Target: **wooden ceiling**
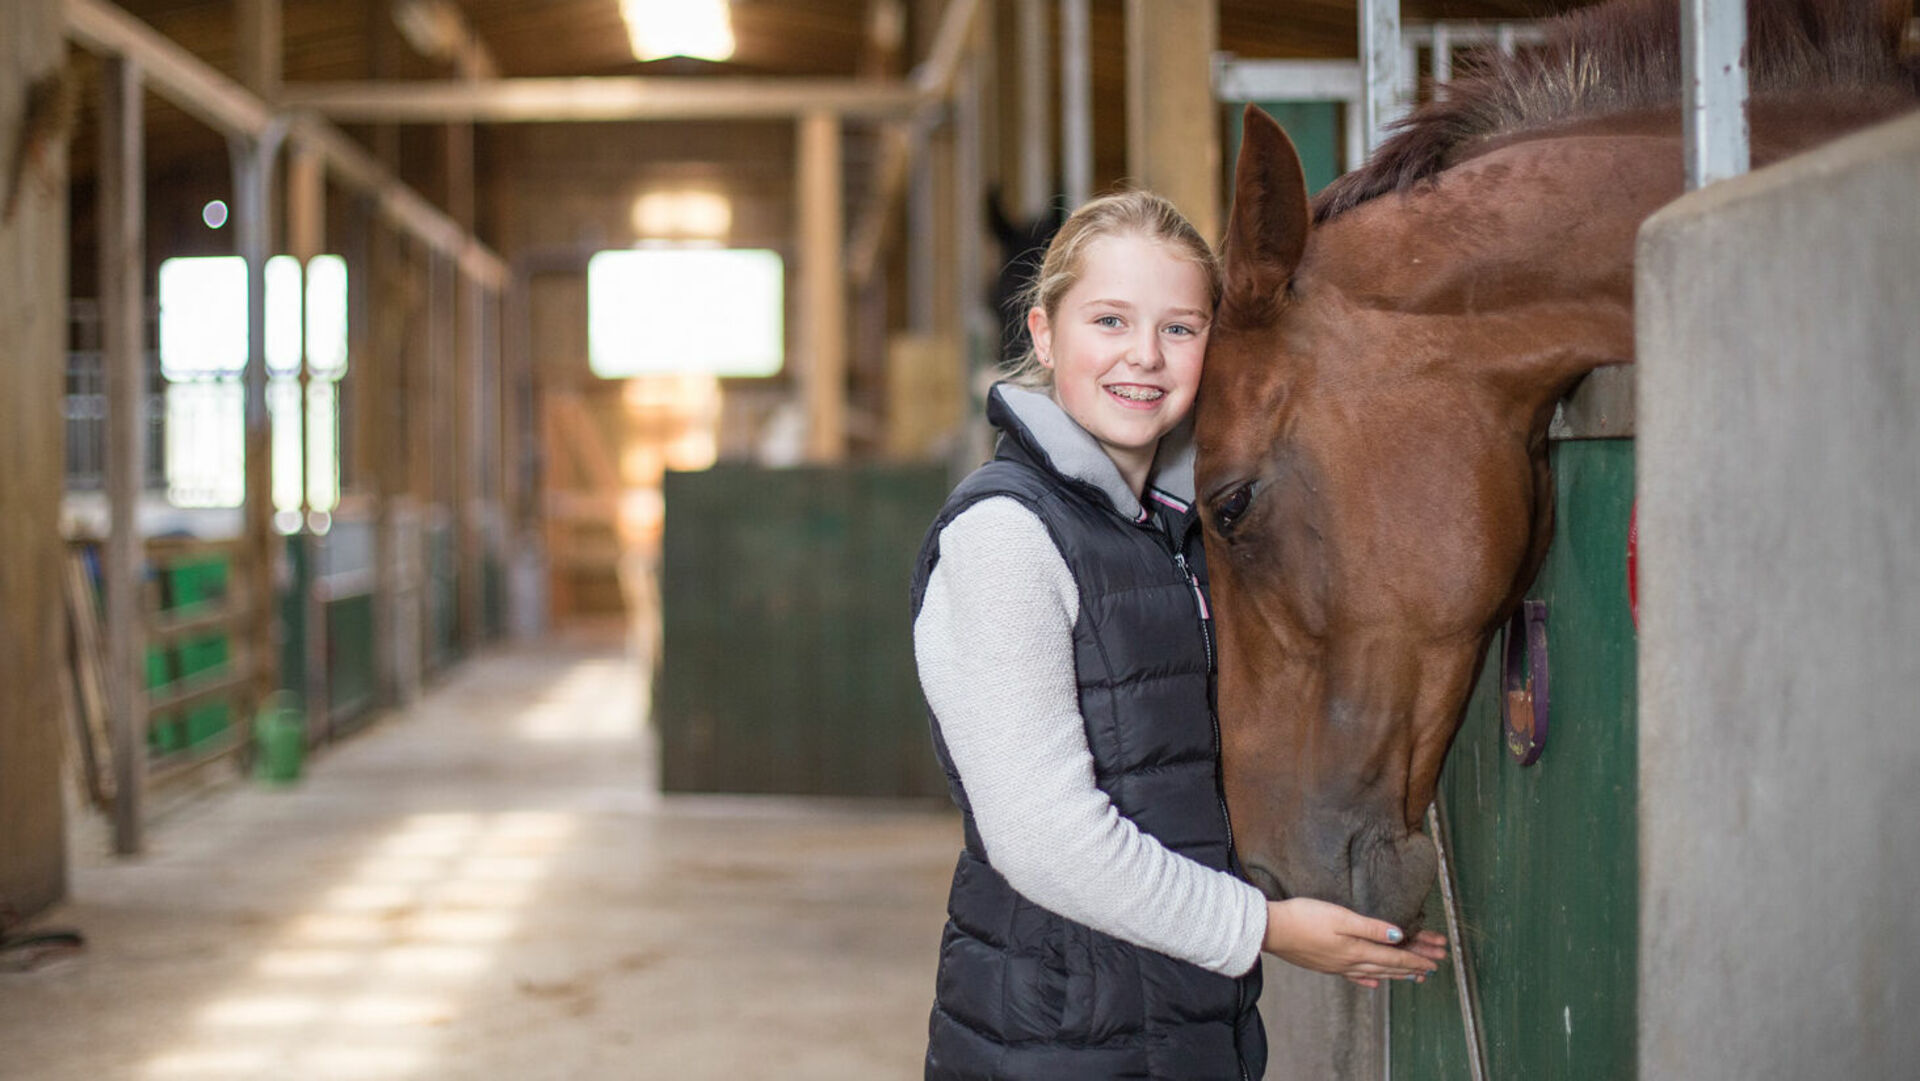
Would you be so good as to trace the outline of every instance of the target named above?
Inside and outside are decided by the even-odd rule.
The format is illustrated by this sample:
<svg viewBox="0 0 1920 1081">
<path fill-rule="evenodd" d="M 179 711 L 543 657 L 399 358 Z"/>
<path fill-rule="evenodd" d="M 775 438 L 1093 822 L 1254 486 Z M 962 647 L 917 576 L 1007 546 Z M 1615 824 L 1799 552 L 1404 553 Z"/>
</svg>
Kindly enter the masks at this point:
<svg viewBox="0 0 1920 1081">
<path fill-rule="evenodd" d="M 502 77 L 634 75 L 638 74 L 851 77 L 872 71 L 873 57 L 867 30 L 871 0 L 731 0 L 737 52 L 732 61 L 716 64 L 681 59 L 641 63 L 631 57 L 617 0 L 453 0 L 491 54 Z M 411 50 L 395 26 L 391 0 L 283 0 L 283 79 L 289 83 L 376 79 L 443 79 L 453 75 L 449 62 L 427 60 Z M 1358 48 L 1354 0 L 1219 0 L 1219 49 L 1245 57 L 1302 58 L 1352 57 Z M 236 73 L 235 0 L 120 0 L 126 10 L 230 77 Z M 147 120 L 149 175 L 162 184 L 169 175 L 190 175 L 203 181 L 226 172 L 224 140 L 150 95 Z M 1110 115 L 1124 97 L 1124 0 L 1091 0 L 1094 91 L 1099 118 L 1097 174 L 1114 176 L 1120 126 Z M 1533 18 L 1581 5 L 1582 0 L 1401 0 L 1406 20 Z M 403 175 L 433 199 L 431 131 L 413 127 L 387 144 L 390 153 L 397 145 Z M 922 54 L 944 4 L 940 0 L 907 0 L 909 59 Z M 82 128 L 72 157 L 75 180 L 84 184 L 92 170 L 92 132 Z M 987 9 L 1002 22 L 998 40 L 1012 40 L 1013 0 L 992 0 Z"/>
<path fill-rule="evenodd" d="M 495 57 L 502 76 L 554 76 L 710 72 L 735 75 L 853 76 L 866 49 L 868 0 L 732 0 L 737 53 L 722 65 L 673 60 L 639 63 L 630 54 L 617 0 L 454 0 Z M 396 37 L 388 0 L 283 0 L 285 78 L 289 81 L 443 75 L 445 71 L 413 55 Z M 1220 0 L 1220 49 L 1249 57 L 1325 57 L 1354 55 L 1357 11 L 1350 0 Z M 125 0 L 119 5 L 224 72 L 234 72 L 233 0 Z M 1403 19 L 1529 19 L 1580 6 L 1582 0 L 1402 0 Z M 1119 40 L 1124 0 L 1092 0 L 1090 6 L 1096 37 Z"/>
</svg>

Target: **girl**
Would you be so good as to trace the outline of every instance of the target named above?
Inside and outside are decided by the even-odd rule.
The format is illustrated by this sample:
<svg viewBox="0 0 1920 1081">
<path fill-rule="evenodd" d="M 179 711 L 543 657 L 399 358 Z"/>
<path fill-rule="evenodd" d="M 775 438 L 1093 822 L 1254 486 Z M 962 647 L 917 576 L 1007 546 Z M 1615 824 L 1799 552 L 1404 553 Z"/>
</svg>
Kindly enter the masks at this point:
<svg viewBox="0 0 1920 1081">
<path fill-rule="evenodd" d="M 928 1079 L 1260 1078 L 1266 1044 L 1256 1010 L 1259 952 L 1363 983 L 1424 976 L 1444 953 L 1443 940 L 1425 931 L 1404 949 L 1399 928 L 1311 899 L 1270 902 L 1232 872 L 1229 826 L 1217 779 L 1217 736 L 1210 703 L 1212 645 L 1186 428 L 1221 280 L 1208 245 L 1168 201 L 1146 192 L 1127 192 L 1092 201 L 1070 217 L 1051 243 L 1031 293 L 1031 353 L 1012 380 L 989 393 L 988 420 L 1003 433 L 995 459 L 958 486 L 933 525 L 915 571 L 914 648 L 939 755 L 964 820 L 965 846 L 953 879 L 925 1065 Z"/>
</svg>

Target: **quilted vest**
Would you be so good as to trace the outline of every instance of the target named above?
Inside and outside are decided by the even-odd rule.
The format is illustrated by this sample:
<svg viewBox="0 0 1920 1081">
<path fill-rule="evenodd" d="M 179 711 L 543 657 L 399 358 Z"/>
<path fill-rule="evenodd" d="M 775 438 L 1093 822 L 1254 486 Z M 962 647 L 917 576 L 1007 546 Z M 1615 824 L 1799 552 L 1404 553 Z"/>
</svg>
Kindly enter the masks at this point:
<svg viewBox="0 0 1920 1081">
<path fill-rule="evenodd" d="M 1095 485 L 1053 472 L 1043 449 L 996 396 L 989 404 L 989 419 L 1004 432 L 995 459 L 961 482 L 933 524 L 916 566 L 911 597 L 916 618 L 938 553 L 938 535 L 953 518 L 982 499 L 1011 496 L 1043 521 L 1078 584 L 1079 608 L 1073 635 L 1079 701 L 1099 785 L 1121 813 L 1168 848 L 1214 869 L 1228 869 L 1232 844 L 1218 777 L 1218 734 L 1209 691 L 1213 649 L 1205 597 L 1205 565 L 1192 512 L 1174 500 L 1149 495 L 1153 512 L 1129 523 Z M 925 1075 L 930 1080 L 1007 1081 L 1129 1079 L 1180 1081 L 1253 1081 L 1265 1071 L 1266 1039 L 1255 1006 L 1260 987 L 1259 966 L 1237 980 L 1109 936 L 1025 900 L 988 862 L 964 790 L 933 717 L 933 742 L 964 820 L 965 844 L 954 874 L 941 948 Z"/>
</svg>

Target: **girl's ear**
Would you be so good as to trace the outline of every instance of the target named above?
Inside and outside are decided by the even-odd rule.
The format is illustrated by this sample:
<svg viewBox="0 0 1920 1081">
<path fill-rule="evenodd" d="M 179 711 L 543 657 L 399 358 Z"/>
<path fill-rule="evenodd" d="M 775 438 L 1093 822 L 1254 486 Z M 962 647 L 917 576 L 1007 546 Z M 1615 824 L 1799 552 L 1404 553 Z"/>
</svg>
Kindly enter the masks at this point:
<svg viewBox="0 0 1920 1081">
<path fill-rule="evenodd" d="M 1027 317 L 1027 328 L 1037 356 L 1043 365 L 1049 369 L 1053 368 L 1050 321 L 1044 308 L 1036 305 L 1029 310 Z"/>
</svg>

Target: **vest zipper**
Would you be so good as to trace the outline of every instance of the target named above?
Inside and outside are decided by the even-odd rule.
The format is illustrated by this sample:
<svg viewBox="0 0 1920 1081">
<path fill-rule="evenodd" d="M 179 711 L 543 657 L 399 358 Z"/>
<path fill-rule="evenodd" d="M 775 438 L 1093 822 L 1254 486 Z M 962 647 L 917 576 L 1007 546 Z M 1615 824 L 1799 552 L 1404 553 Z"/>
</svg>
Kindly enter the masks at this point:
<svg viewBox="0 0 1920 1081">
<path fill-rule="evenodd" d="M 1191 587 L 1200 619 L 1209 674 L 1215 670 L 1215 661 L 1210 610 L 1198 580 L 1183 552 L 1176 549 L 1173 554 L 1175 563 Z M 1250 1081 L 1241 1044 L 1241 1022 L 1245 1007 L 1245 992 L 1244 977 L 1234 978 L 1236 1002 L 1233 1024 L 1233 1042 L 1237 1068 L 1241 1081 Z M 1230 813 L 1223 794 L 1216 787 L 1217 799 L 1226 833 L 1229 863 L 1233 861 L 1234 843 Z M 1221 736 L 1217 712 L 1209 702 L 1209 714 L 1212 724 L 1216 762 L 1221 751 Z"/>
<path fill-rule="evenodd" d="M 1208 670 L 1211 675 L 1215 667 L 1214 649 L 1210 611 L 1196 574 L 1192 570 L 1183 552 L 1174 551 L 1174 561 L 1192 590 L 1200 620 Z"/>
</svg>

